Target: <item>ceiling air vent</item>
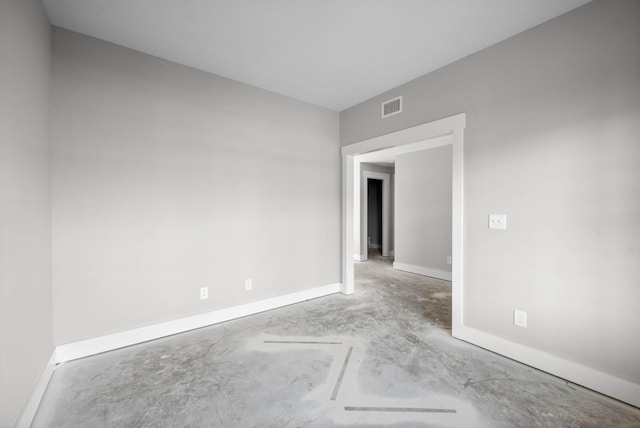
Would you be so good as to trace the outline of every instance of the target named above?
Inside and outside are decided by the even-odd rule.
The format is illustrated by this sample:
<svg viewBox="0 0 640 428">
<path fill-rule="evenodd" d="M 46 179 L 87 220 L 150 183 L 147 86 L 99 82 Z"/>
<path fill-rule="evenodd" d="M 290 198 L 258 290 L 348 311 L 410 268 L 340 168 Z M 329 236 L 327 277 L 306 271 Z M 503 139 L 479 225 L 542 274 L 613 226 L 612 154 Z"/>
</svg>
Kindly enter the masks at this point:
<svg viewBox="0 0 640 428">
<path fill-rule="evenodd" d="M 402 96 L 400 96 L 382 103 L 382 119 L 402 112 Z"/>
</svg>

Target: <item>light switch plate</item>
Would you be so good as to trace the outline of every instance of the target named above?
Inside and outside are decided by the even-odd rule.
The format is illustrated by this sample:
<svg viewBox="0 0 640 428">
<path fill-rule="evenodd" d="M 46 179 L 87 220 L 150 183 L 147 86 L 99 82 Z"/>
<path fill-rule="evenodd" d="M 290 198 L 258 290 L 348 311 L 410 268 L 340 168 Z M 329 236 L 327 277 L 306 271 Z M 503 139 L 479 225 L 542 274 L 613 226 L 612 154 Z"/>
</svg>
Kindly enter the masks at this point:
<svg viewBox="0 0 640 428">
<path fill-rule="evenodd" d="M 488 225 L 489 229 L 499 229 L 506 230 L 506 226 L 507 216 L 505 215 L 490 214 L 489 217 L 489 221 Z"/>
</svg>

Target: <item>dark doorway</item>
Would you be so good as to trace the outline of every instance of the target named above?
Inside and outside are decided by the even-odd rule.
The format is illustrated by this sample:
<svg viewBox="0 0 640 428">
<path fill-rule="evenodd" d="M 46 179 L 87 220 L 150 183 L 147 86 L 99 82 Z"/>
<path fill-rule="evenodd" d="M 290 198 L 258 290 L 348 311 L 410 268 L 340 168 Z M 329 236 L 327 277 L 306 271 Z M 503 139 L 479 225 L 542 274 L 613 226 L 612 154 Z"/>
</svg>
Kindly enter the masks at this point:
<svg viewBox="0 0 640 428">
<path fill-rule="evenodd" d="M 368 246 L 369 248 L 381 250 L 383 245 L 382 238 L 382 180 L 372 179 L 367 179 L 367 228 Z"/>
</svg>

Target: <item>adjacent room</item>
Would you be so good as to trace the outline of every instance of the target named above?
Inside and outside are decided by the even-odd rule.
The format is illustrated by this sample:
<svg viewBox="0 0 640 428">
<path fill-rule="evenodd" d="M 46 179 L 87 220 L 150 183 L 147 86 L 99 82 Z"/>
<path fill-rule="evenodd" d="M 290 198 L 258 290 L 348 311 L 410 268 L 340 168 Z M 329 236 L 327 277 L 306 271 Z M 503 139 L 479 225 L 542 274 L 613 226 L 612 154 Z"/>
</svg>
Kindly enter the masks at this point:
<svg viewBox="0 0 640 428">
<path fill-rule="evenodd" d="M 640 426 L 640 285 L 640 2 L 633 0 L 478 0 L 416 2 L 408 0 L 196 0 L 192 1 L 4 0 L 0 1 L 0 427 L 279 426 Z"/>
</svg>

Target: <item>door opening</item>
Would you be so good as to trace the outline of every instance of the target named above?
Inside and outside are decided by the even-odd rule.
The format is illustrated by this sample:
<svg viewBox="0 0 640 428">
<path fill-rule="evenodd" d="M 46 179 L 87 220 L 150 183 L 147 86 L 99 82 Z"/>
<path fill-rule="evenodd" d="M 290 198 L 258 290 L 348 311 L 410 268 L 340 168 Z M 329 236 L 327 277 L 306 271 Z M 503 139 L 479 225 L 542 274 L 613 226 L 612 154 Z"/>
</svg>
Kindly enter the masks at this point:
<svg viewBox="0 0 640 428">
<path fill-rule="evenodd" d="M 466 119 L 464 113 L 351 144 L 342 148 L 343 162 L 343 228 L 342 245 L 343 249 L 342 290 L 344 294 L 354 293 L 354 261 L 358 254 L 362 255 L 366 234 L 359 220 L 361 216 L 354 197 L 360 200 L 358 192 L 362 187 L 360 164 L 373 154 L 385 150 L 391 150 L 397 154 L 417 151 L 449 144 L 453 146 L 452 185 L 452 333 L 456 337 L 456 330 L 463 327 L 462 311 L 463 297 L 463 243 L 462 239 L 463 227 L 463 135 Z M 444 139 L 438 137 L 452 136 Z M 383 238 L 383 244 L 388 241 Z"/>
<path fill-rule="evenodd" d="M 354 253 L 353 260 L 358 261 L 366 261 L 368 257 L 368 240 L 369 234 L 368 221 L 369 217 L 368 210 L 369 205 L 368 196 L 368 180 L 373 179 L 381 182 L 381 213 L 380 217 L 381 227 L 381 252 L 384 257 L 388 257 L 390 253 L 390 190 L 391 174 L 374 171 L 367 169 L 366 165 L 358 162 L 357 166 L 353 183 L 353 196 L 356 200 L 351 202 L 355 209 L 353 220 L 355 231 L 353 238 Z"/>
<path fill-rule="evenodd" d="M 368 250 L 382 250 L 382 181 L 380 180 L 369 178 L 367 181 L 367 199 L 368 203 L 367 212 L 367 244 Z"/>
</svg>

